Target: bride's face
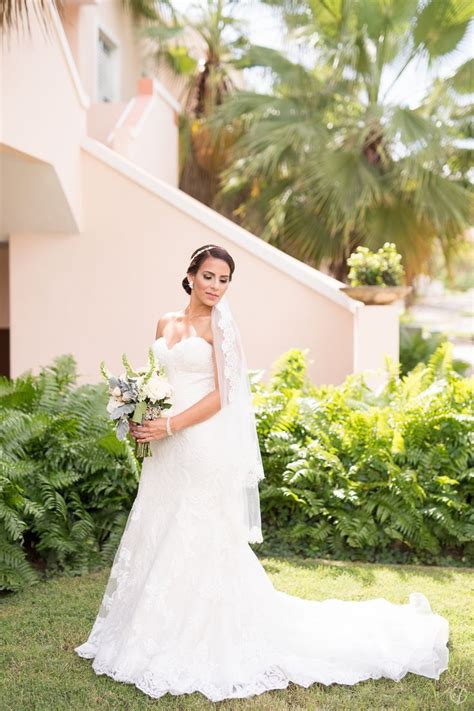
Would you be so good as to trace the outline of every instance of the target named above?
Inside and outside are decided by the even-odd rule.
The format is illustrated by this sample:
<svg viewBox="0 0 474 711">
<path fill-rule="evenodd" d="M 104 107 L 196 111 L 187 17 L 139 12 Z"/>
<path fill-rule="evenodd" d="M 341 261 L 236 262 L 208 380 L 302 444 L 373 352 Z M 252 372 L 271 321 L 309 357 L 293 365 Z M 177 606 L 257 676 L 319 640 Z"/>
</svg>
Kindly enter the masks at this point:
<svg viewBox="0 0 474 711">
<path fill-rule="evenodd" d="M 224 260 L 210 256 L 209 255 L 200 266 L 196 274 L 188 274 L 188 279 L 193 285 L 193 295 L 208 306 L 212 306 L 218 302 L 228 288 L 230 281 L 230 267 Z"/>
</svg>

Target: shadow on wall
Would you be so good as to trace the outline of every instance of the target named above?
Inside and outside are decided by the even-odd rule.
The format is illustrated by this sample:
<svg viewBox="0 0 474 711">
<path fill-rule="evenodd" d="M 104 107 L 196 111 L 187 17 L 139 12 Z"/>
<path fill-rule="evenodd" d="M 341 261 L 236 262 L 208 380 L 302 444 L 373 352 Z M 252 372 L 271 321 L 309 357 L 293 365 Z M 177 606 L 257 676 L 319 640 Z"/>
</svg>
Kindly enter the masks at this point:
<svg viewBox="0 0 474 711">
<path fill-rule="evenodd" d="M 0 328 L 0 375 L 10 377 L 10 329 L 8 328 Z"/>
</svg>

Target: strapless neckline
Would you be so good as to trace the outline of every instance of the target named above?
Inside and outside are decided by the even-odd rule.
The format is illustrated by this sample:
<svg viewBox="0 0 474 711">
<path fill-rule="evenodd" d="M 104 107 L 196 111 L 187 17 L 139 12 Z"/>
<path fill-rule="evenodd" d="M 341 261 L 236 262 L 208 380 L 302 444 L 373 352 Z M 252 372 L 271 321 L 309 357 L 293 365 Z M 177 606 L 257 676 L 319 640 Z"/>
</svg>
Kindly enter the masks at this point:
<svg viewBox="0 0 474 711">
<path fill-rule="evenodd" d="M 155 341 L 155 343 L 162 340 L 167 350 L 170 352 L 177 346 L 186 342 L 193 339 L 197 339 L 202 341 L 208 345 L 212 350 L 213 346 L 205 338 L 195 335 L 197 336 L 190 336 L 175 343 L 173 346 L 169 347 L 166 340 L 164 336 L 159 337 Z"/>
</svg>

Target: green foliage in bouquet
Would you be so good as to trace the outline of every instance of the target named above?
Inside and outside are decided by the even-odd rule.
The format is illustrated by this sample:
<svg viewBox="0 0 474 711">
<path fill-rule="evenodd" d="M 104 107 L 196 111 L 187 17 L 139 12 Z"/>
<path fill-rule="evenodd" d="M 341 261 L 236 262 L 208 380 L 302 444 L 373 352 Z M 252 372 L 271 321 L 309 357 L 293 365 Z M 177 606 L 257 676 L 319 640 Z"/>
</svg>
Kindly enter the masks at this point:
<svg viewBox="0 0 474 711">
<path fill-rule="evenodd" d="M 404 274 L 404 269 L 401 263 L 401 256 L 397 251 L 395 244 L 386 242 L 377 252 L 373 252 L 369 248 L 361 246 L 356 249 L 347 260 L 347 264 L 350 268 L 348 276 L 352 286 L 397 286 L 401 284 Z"/>
<path fill-rule="evenodd" d="M 387 363 L 387 382 L 380 392 L 374 393 L 367 386 L 362 375 L 350 376 L 342 386 L 313 387 L 307 382 L 302 351 L 291 350 L 281 359 L 267 386 L 256 378 L 254 392 L 258 429 L 266 476 L 260 485 L 264 542 L 258 548 L 263 553 L 292 553 L 331 558 L 379 561 L 468 564 L 474 560 L 474 485 L 473 409 L 474 379 L 462 379 L 453 368 L 449 343 L 442 343 L 427 364 L 421 364 L 404 377 L 400 377 L 398 367 Z"/>
<path fill-rule="evenodd" d="M 28 372 L 15 380 L 0 377 L 0 589 L 13 591 L 37 580 L 39 574 L 62 570 L 74 575 L 111 562 L 124 527 L 137 487 L 139 475 L 138 465 L 128 441 L 118 442 L 111 422 L 106 414 L 107 389 L 105 385 L 77 385 L 76 363 L 71 355 L 57 357 L 51 367 L 43 368 L 37 377 Z"/>
<path fill-rule="evenodd" d="M 152 420 L 161 416 L 162 412 L 171 407 L 172 402 L 168 399 L 172 397 L 173 389 L 166 377 L 164 367 L 156 362 L 152 346 L 148 350 L 148 364 L 136 370 L 132 368 L 126 354 L 122 353 L 122 360 L 125 367 L 125 373 L 117 377 L 108 370 L 104 360 L 100 364 L 100 371 L 107 385 L 110 398 L 106 409 L 116 424 L 116 435 L 119 440 L 124 440 L 130 430 L 129 423 L 130 419 L 140 424 L 145 420 Z M 152 450 L 149 442 L 135 442 L 135 456 L 141 460 L 145 457 L 152 456 Z"/>
</svg>

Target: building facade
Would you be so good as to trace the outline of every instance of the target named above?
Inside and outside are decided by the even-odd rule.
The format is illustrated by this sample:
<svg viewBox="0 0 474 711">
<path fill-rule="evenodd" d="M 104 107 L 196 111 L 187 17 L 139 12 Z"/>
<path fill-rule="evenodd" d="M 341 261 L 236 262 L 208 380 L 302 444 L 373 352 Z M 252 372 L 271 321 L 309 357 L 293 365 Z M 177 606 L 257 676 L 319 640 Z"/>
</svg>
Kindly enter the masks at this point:
<svg viewBox="0 0 474 711">
<path fill-rule="evenodd" d="M 133 364 L 142 364 L 155 334 L 157 321 L 164 312 L 185 308 L 188 298 L 180 285 L 193 249 L 211 242 L 230 250 L 237 266 L 228 297 L 240 326 L 250 368 L 269 368 L 274 360 L 290 347 L 307 348 L 312 379 L 319 383 L 339 383 L 351 372 L 382 366 L 385 355 L 398 356 L 398 312 L 396 306 L 364 306 L 343 294 L 337 281 L 278 250 L 178 189 L 178 119 L 181 107 L 171 88 L 148 70 L 143 45 L 132 17 L 119 0 L 68 0 L 61 17 L 50 4 L 47 34 L 37 14 L 30 12 L 31 34 L 11 32 L 2 47 L 1 75 L 2 103 L 0 130 L 1 200 L 0 247 L 0 373 L 13 377 L 49 364 L 56 356 L 71 352 L 77 361 L 80 381 L 93 382 L 100 380 L 99 363 L 104 358 L 112 371 L 121 370 L 121 353 L 126 352 Z"/>
</svg>

